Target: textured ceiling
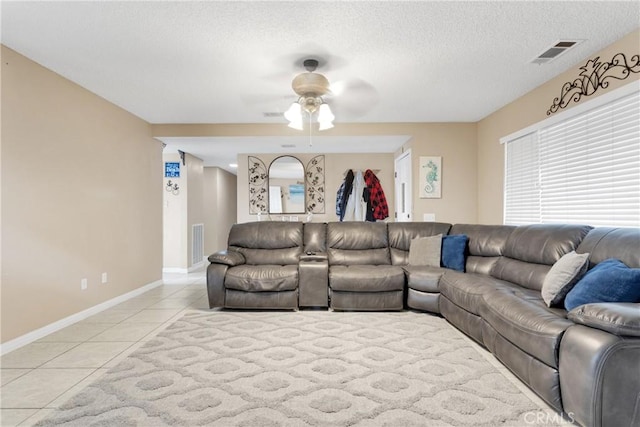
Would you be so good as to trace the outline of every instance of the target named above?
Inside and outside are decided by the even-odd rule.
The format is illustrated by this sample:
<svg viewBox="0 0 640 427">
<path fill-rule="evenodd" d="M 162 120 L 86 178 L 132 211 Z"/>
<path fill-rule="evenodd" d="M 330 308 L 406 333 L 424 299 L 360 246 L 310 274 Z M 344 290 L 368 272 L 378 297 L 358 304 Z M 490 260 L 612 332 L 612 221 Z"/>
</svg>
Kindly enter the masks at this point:
<svg viewBox="0 0 640 427">
<path fill-rule="evenodd" d="M 2 2 L 2 43 L 151 123 L 285 123 L 282 117 L 264 117 L 264 112 L 282 113 L 294 99 L 290 80 L 302 70 L 301 61 L 310 56 L 321 60 L 319 69 L 342 93 L 328 100 L 337 114 L 336 122 L 415 122 L 478 121 L 640 26 L 640 2 L 360 2 L 270 2 L 6 2 Z M 586 40 L 550 64 L 534 65 L 529 62 L 555 41 L 566 38 Z"/>
</svg>

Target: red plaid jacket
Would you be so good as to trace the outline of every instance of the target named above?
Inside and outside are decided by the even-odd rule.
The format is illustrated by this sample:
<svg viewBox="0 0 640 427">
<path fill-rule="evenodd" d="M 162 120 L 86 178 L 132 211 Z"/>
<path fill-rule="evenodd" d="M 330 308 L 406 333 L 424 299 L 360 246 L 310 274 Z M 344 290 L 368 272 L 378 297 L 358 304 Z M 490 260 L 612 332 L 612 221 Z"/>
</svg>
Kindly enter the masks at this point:
<svg viewBox="0 0 640 427">
<path fill-rule="evenodd" d="M 389 215 L 389 210 L 386 198 L 380 182 L 374 173 L 368 169 L 365 173 L 364 177 L 366 184 L 370 191 L 370 197 L 373 214 L 373 218 L 376 220 L 385 220 Z"/>
</svg>

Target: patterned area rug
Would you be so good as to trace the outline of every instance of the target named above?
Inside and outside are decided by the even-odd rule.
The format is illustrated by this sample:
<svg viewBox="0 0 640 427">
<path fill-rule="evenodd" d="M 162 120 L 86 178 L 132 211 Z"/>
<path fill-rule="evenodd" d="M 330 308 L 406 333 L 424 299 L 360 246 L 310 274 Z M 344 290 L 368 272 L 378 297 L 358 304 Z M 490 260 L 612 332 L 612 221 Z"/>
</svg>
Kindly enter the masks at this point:
<svg viewBox="0 0 640 427">
<path fill-rule="evenodd" d="M 38 425 L 117 426 L 324 426 L 516 426 L 531 425 L 527 417 L 541 409 L 522 393 L 443 319 L 425 314 L 409 312 L 390 313 L 290 312 L 225 312 L 190 312 L 67 402 Z"/>
</svg>

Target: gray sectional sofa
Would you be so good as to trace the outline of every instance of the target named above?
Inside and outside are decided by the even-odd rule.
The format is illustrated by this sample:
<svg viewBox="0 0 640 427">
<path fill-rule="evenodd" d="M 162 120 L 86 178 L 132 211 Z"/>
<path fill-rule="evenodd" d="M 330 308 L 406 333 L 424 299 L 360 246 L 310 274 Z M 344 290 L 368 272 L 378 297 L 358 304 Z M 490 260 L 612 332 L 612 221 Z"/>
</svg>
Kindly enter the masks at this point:
<svg viewBox="0 0 640 427">
<path fill-rule="evenodd" d="M 402 310 L 406 308 L 438 314 L 487 349 L 546 402 L 569 419 L 585 426 L 640 426 L 640 303 L 602 303 L 582 305 L 568 312 L 562 308 L 548 308 L 541 296 L 542 284 L 551 268 L 562 256 L 572 251 L 580 254 L 589 253 L 589 268 L 609 258 L 618 258 L 631 268 L 640 268 L 640 229 L 596 228 L 577 225 L 555 225 L 501 226 L 435 223 L 326 223 L 257 222 L 234 225 L 230 233 L 228 249 L 209 256 L 207 283 L 210 307 L 253 309 L 297 309 L 305 307 L 328 307 L 334 310 Z M 411 242 L 416 238 L 440 235 L 467 235 L 465 272 L 440 267 L 409 264 Z"/>
</svg>

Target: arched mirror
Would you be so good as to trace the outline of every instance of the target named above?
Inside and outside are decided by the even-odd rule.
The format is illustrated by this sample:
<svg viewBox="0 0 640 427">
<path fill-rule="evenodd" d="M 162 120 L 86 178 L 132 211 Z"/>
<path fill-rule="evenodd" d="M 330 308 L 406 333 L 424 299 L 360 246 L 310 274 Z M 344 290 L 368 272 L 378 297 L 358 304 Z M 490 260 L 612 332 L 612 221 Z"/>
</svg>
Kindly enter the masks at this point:
<svg viewBox="0 0 640 427">
<path fill-rule="evenodd" d="M 271 164 L 268 171 L 269 187 L 269 214 L 290 214 L 305 213 L 305 181 L 304 166 L 300 160 L 292 156 L 283 156 L 275 159 Z"/>
</svg>

